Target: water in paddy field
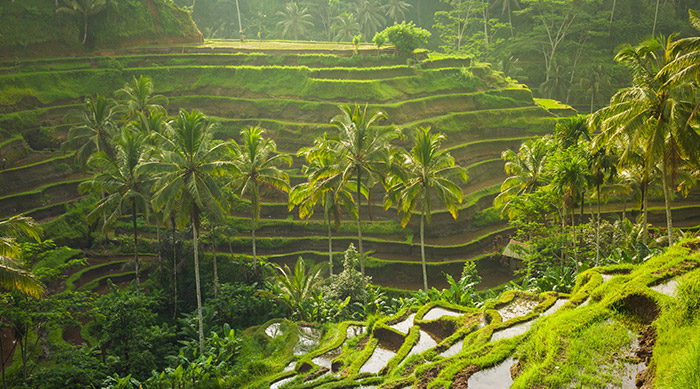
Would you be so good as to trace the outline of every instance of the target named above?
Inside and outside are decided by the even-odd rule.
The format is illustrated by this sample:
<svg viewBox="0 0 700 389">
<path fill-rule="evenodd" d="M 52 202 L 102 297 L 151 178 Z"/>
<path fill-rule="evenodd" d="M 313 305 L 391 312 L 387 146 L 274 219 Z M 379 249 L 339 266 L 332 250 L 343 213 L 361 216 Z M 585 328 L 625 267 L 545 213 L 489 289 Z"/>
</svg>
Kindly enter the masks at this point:
<svg viewBox="0 0 700 389">
<path fill-rule="evenodd" d="M 277 389 L 289 382 L 293 380 L 296 376 L 291 376 L 293 377 L 286 378 L 275 382 L 270 385 L 270 389 Z"/>
<path fill-rule="evenodd" d="M 265 333 L 271 338 L 275 338 L 282 335 L 282 333 L 280 329 L 280 323 L 273 323 L 265 329 Z"/>
<path fill-rule="evenodd" d="M 449 316 L 456 317 L 461 316 L 465 313 L 453 311 L 438 307 L 436 307 L 427 312 L 424 316 L 422 320 L 429 321 L 437 319 L 443 316 Z"/>
<path fill-rule="evenodd" d="M 513 383 L 510 372 L 510 367 L 517 362 L 514 358 L 510 357 L 494 367 L 474 373 L 468 380 L 468 389 L 487 389 L 506 388 L 510 387 Z"/>
<path fill-rule="evenodd" d="M 439 355 L 439 356 L 446 357 L 451 357 L 458 354 L 463 348 L 463 340 L 460 340 L 454 344 L 449 348 L 440 354 Z"/>
<path fill-rule="evenodd" d="M 346 333 L 346 337 L 347 339 L 351 339 L 361 335 L 364 333 L 366 328 L 363 326 L 352 325 L 347 327 Z"/>
<path fill-rule="evenodd" d="M 526 315 L 540 303 L 537 301 L 522 299 L 516 299 L 507 305 L 497 310 L 501 316 L 503 322 L 510 320 L 510 319 Z"/>
<path fill-rule="evenodd" d="M 405 334 L 407 334 L 412 326 L 413 326 L 414 321 L 415 313 L 409 315 L 406 319 L 398 323 L 391 325 L 390 328 L 392 328 Z"/>
<path fill-rule="evenodd" d="M 294 355 L 302 355 L 307 353 L 317 346 L 322 332 L 317 329 L 310 327 L 304 326 L 299 327 L 298 341 L 293 350 Z"/>
<path fill-rule="evenodd" d="M 543 313 L 539 316 L 544 317 L 545 317 L 550 315 L 556 312 L 564 305 L 568 302 L 568 299 L 557 299 L 556 302 Z"/>
<path fill-rule="evenodd" d="M 341 346 L 313 359 L 312 358 L 312 362 L 317 365 L 327 368 L 327 369 L 331 369 L 332 361 L 334 359 L 340 354 L 341 350 Z"/>
<path fill-rule="evenodd" d="M 408 356 L 422 353 L 436 346 L 437 346 L 437 342 L 427 333 L 421 330 L 419 334 L 419 339 L 417 343 L 413 347 L 409 353 Z"/>
<path fill-rule="evenodd" d="M 390 350 L 382 348 L 381 346 L 377 346 L 374 351 L 372 355 L 360 369 L 360 373 L 366 373 L 377 374 L 381 369 L 385 367 L 390 360 L 397 354 Z"/>
<path fill-rule="evenodd" d="M 678 286 L 678 282 L 676 279 L 672 279 L 665 282 L 655 286 L 651 287 L 651 289 L 660 293 L 667 295 L 671 297 L 675 297 L 676 291 Z"/>
<path fill-rule="evenodd" d="M 534 320 L 530 320 L 530 321 L 522 323 L 517 324 L 513 326 L 500 330 L 493 333 L 491 340 L 493 342 L 504 339 L 508 339 L 526 333 L 530 328 Z"/>
</svg>

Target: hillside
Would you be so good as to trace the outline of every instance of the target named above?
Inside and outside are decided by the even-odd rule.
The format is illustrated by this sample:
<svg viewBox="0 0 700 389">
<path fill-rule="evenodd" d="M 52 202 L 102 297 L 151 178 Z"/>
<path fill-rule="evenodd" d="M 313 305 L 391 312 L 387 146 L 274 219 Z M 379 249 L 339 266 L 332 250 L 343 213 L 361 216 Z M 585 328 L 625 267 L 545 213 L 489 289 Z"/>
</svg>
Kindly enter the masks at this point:
<svg viewBox="0 0 700 389">
<path fill-rule="evenodd" d="M 105 6 L 90 13 L 87 22 L 87 39 L 82 43 L 85 28 L 82 15 L 56 11 L 61 8 L 72 8 L 69 2 L 62 0 L 28 0 L 24 1 L 7 1 L 0 5 L 0 58 L 11 59 L 30 57 L 42 57 L 80 55 L 106 49 L 147 44 L 166 44 L 202 42 L 202 36 L 188 13 L 170 2 L 162 0 L 127 0 L 106 2 Z"/>
<path fill-rule="evenodd" d="M 6 139 L 0 151 L 7 160 L 7 169 L 0 174 L 0 210 L 3 216 L 24 212 L 42 221 L 52 221 L 68 209 L 68 204 L 78 198 L 77 185 L 85 175 L 73 167 L 72 157 L 56 152 L 70 125 L 62 120 L 67 111 L 80 107 L 84 97 L 95 93 L 110 95 L 133 77 L 151 76 L 158 92 L 169 97 L 168 113 L 173 114 L 179 109 L 199 109 L 219 121 L 217 137 L 237 139 L 241 128 L 260 124 L 277 143 L 281 152 L 293 154 L 325 132 L 334 133 L 329 121 L 338 111 L 338 104 L 368 104 L 371 110 L 385 112 L 389 120 L 380 125 L 400 127 L 406 135 L 419 126 L 430 126 L 446 135 L 446 146 L 461 166 L 468 168 L 469 180 L 463 187 L 466 198 L 456 223 L 445 211 L 437 210 L 427 234 L 427 253 L 432 281 L 444 283 L 443 272 L 458 274 L 464 261 L 493 252 L 493 238 L 508 233 L 507 227 L 489 207 L 504 177 L 501 151 L 517 148 L 524 139 L 551 132 L 560 117 L 572 114 L 573 110 L 547 109 L 535 102 L 528 88 L 504 77 L 486 65 L 455 57 L 430 58 L 407 65 L 405 59 L 380 54 L 366 46 L 360 48 L 361 56 L 353 56 L 348 45 L 304 45 L 238 48 L 236 43 L 210 42 L 202 46 L 141 48 L 110 57 L 56 58 L 0 63 L 0 87 L 4 101 L 0 124 Z M 417 263 L 420 259 L 415 219 L 406 230 L 398 226 L 395 210 L 383 211 L 378 191 L 368 227 L 366 247 L 373 253 L 369 272 L 378 284 L 413 289 L 418 281 Z M 320 218 L 305 224 L 287 210 L 286 198 L 268 192 L 263 208 L 259 234 L 259 253 L 278 263 L 289 263 L 301 255 L 310 259 L 321 259 L 327 246 Z M 238 233 L 227 238 L 235 252 L 249 254 L 250 247 L 247 201 L 243 201 L 230 222 Z M 356 238 L 350 224 L 337 232 L 333 243 L 340 253 Z M 293 185 L 301 181 L 301 160 L 295 158 L 290 171 Z M 64 242 L 85 245 L 90 239 L 83 230 Z M 484 261 L 484 271 L 499 264 Z M 506 273 L 493 282 L 503 282 Z M 221 241 L 221 252 L 229 249 Z"/>
<path fill-rule="evenodd" d="M 394 388 L 480 388 L 643 387 L 686 388 L 696 386 L 699 337 L 697 292 L 700 285 L 698 239 L 681 242 L 668 251 L 641 264 L 623 264 L 591 269 L 579 275 L 574 290 L 569 294 L 550 292 L 535 294 L 520 290 L 508 291 L 479 308 L 435 302 L 407 309 L 391 316 L 378 315 L 365 322 L 345 322 L 324 326 L 279 320 L 246 330 L 241 341 L 242 350 L 265 349 L 265 364 L 257 367 L 260 379 L 247 386 L 255 388 L 340 388 L 361 387 Z M 167 376 L 161 383 L 166 383 L 174 376 Z"/>
</svg>

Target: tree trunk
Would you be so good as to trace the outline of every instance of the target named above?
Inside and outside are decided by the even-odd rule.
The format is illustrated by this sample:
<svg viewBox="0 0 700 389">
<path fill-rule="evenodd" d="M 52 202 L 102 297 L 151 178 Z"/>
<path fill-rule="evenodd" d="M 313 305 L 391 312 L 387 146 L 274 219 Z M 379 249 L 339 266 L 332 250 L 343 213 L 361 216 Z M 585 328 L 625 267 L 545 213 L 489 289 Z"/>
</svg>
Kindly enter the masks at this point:
<svg viewBox="0 0 700 389">
<path fill-rule="evenodd" d="M 84 34 L 82 42 L 82 46 L 86 44 L 87 33 L 88 23 L 88 19 L 87 10 L 85 10 L 83 14 L 84 26 Z"/>
<path fill-rule="evenodd" d="M 361 215 L 361 171 L 358 167 L 357 172 L 357 196 L 358 216 L 357 220 L 358 238 L 358 246 L 360 258 L 361 274 L 364 280 L 365 274 L 364 253 L 363 249 L 362 240 Z"/>
<path fill-rule="evenodd" d="M 627 196 L 625 195 L 623 195 L 623 206 L 622 221 L 624 221 L 626 217 L 626 208 Z"/>
<path fill-rule="evenodd" d="M 258 273 L 257 265 L 256 246 L 256 235 L 255 237 L 256 223 L 255 216 L 254 214 L 251 220 L 252 232 L 252 243 L 253 265 L 253 269 L 254 277 L 256 277 Z"/>
<path fill-rule="evenodd" d="M 611 33 L 611 29 L 613 21 L 616 5 L 616 0 L 613 0 L 612 10 L 609 25 L 609 36 Z"/>
<path fill-rule="evenodd" d="M 421 211 L 420 228 L 421 250 L 422 269 L 423 275 L 423 279 L 424 289 L 427 293 L 428 288 L 427 273 L 425 256 L 424 239 L 424 215 Z"/>
<path fill-rule="evenodd" d="M 135 198 L 132 198 L 132 222 L 133 228 L 134 250 L 135 271 L 136 289 L 136 293 L 137 299 L 140 295 L 140 266 L 138 254 L 138 244 L 137 221 L 137 214 L 136 203 Z"/>
<path fill-rule="evenodd" d="M 655 32 L 656 25 L 658 16 L 658 12 L 660 0 L 657 0 L 656 3 L 655 13 L 652 32 L 652 37 L 654 36 Z"/>
<path fill-rule="evenodd" d="M 597 207 L 596 230 L 596 265 L 600 259 L 600 228 L 601 212 L 600 187 L 600 183 L 597 186 Z"/>
<path fill-rule="evenodd" d="M 673 242 L 672 213 L 671 212 L 671 196 L 669 188 L 668 176 L 667 171 L 667 163 L 664 158 L 662 165 L 662 182 L 664 195 L 666 216 L 667 220 L 668 238 L 668 243 L 669 247 L 672 246 Z"/>
<path fill-rule="evenodd" d="M 576 249 L 577 251 L 576 233 L 575 222 L 575 211 L 573 207 L 572 208 L 572 237 L 573 257 L 576 268 L 578 268 L 577 254 Z"/>
<path fill-rule="evenodd" d="M 199 268 L 198 247 L 198 235 L 197 216 L 194 210 L 192 211 L 193 237 L 194 260 L 195 268 L 196 294 L 197 302 L 198 323 L 199 335 L 199 347 L 200 345 L 199 355 L 203 354 L 204 341 L 203 328 L 203 324 L 202 303 L 201 299 L 200 276 Z"/>
<path fill-rule="evenodd" d="M 175 238 L 175 232 L 176 228 L 175 223 L 175 219 L 173 215 L 171 215 L 171 238 L 173 261 L 173 319 L 175 319 L 177 315 L 177 295 L 178 297 L 177 288 L 177 254 Z"/>
<path fill-rule="evenodd" d="M 242 26 L 240 13 L 239 2 L 240 1 L 236 0 L 236 5 L 238 18 L 239 28 L 239 36 L 242 41 L 243 39 L 243 28 Z"/>
<path fill-rule="evenodd" d="M 646 245 L 648 241 L 648 227 L 647 223 L 648 209 L 647 195 L 648 189 L 648 182 L 644 182 L 643 187 L 643 191 L 642 195 L 643 197 L 642 201 L 643 215 L 642 221 L 643 225 L 643 243 Z"/>
<path fill-rule="evenodd" d="M 329 268 L 329 275 L 333 277 L 333 261 L 332 240 L 332 231 L 331 222 L 329 216 L 328 214 L 326 217 L 326 218 L 328 225 L 328 236 Z M 326 210 L 325 211 L 327 215 L 328 213 Z"/>
<path fill-rule="evenodd" d="M 483 10 L 484 28 L 484 36 L 485 50 L 487 54 L 489 50 L 488 24 L 488 2 L 486 2 L 486 3 Z"/>
<path fill-rule="evenodd" d="M 214 297 L 217 298 L 218 296 L 218 271 L 217 267 L 216 246 L 216 237 L 215 233 L 216 225 L 217 224 L 213 223 L 211 232 L 212 238 L 212 255 L 213 267 L 214 289 Z"/>
<path fill-rule="evenodd" d="M 157 233 L 158 250 L 159 270 L 161 273 L 163 269 L 162 243 L 161 241 L 160 228 L 160 221 L 159 221 L 157 216 L 155 217 L 156 221 Z"/>
</svg>

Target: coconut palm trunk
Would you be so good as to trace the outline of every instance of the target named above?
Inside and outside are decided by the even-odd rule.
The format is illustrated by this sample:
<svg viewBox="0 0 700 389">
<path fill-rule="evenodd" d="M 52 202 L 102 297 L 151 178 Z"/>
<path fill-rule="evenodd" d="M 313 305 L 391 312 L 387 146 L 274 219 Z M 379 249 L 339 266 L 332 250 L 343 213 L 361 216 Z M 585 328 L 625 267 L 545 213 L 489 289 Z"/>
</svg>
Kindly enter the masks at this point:
<svg viewBox="0 0 700 389">
<path fill-rule="evenodd" d="M 596 264 L 600 259 L 600 229 L 601 213 L 600 184 L 597 184 L 597 206 L 596 229 Z"/>
<path fill-rule="evenodd" d="M 666 216 L 667 221 L 668 237 L 668 243 L 669 247 L 672 246 L 673 242 L 672 213 L 671 212 L 671 202 L 667 170 L 667 163 L 664 158 L 662 165 L 662 182 L 664 195 Z"/>
<path fill-rule="evenodd" d="M 214 297 L 217 298 L 218 296 L 218 271 L 217 267 L 216 244 L 216 234 L 215 236 L 216 225 L 217 224 L 213 223 L 211 232 L 212 238 L 211 244 L 212 252 L 213 271 L 214 285 Z"/>
<path fill-rule="evenodd" d="M 648 241 L 648 221 L 647 223 L 648 215 L 648 180 L 645 179 L 645 182 L 643 183 L 642 192 L 643 199 L 642 200 L 642 211 L 643 235 L 642 239 L 644 244 L 646 245 Z"/>
<path fill-rule="evenodd" d="M 136 202 L 135 198 L 132 198 L 132 223 L 133 229 L 134 251 L 135 272 L 136 288 L 136 293 L 137 299 L 140 295 L 140 265 L 138 253 L 138 242 L 137 219 L 137 211 Z"/>
<path fill-rule="evenodd" d="M 360 259 L 361 274 L 364 280 L 365 275 L 365 271 L 364 254 L 362 240 L 361 214 L 361 170 L 358 166 L 357 171 L 357 198 L 358 210 L 357 218 L 358 240 L 358 244 Z"/>
<path fill-rule="evenodd" d="M 195 275 L 196 291 L 197 307 L 198 323 L 200 355 L 203 353 L 204 348 L 203 325 L 203 320 L 200 279 L 199 265 L 198 250 L 198 234 L 199 222 L 196 207 L 193 207 L 191 213 L 191 219 L 193 227 L 193 249 L 194 253 Z"/>
<path fill-rule="evenodd" d="M 424 289 L 427 293 L 428 287 L 427 276 L 426 261 L 425 257 L 424 234 L 424 230 L 425 218 L 424 213 L 425 212 L 421 211 L 420 226 L 421 251 L 422 268 L 423 278 Z"/>
<path fill-rule="evenodd" d="M 171 219 L 172 226 L 171 231 L 171 239 L 173 262 L 173 319 L 175 319 L 177 315 L 177 299 L 178 295 L 177 286 L 177 257 L 175 237 L 175 222 L 174 215 Z"/>
<path fill-rule="evenodd" d="M 332 237 L 332 228 L 331 224 L 330 217 L 328 210 L 325 210 L 326 216 L 326 220 L 328 224 L 328 237 L 329 269 L 329 275 L 333 277 L 333 258 Z"/>
</svg>

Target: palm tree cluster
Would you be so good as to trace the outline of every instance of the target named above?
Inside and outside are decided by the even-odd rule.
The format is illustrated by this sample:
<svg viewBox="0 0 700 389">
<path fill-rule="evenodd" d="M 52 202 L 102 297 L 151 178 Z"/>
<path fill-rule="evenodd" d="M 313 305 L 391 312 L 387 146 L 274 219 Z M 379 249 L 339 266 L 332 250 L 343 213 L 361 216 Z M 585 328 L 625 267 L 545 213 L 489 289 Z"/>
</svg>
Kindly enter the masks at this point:
<svg viewBox="0 0 700 389">
<path fill-rule="evenodd" d="M 506 172 L 510 175 L 505 181 L 495 202 L 510 219 L 526 223 L 546 219 L 560 222 L 564 232 L 570 215 L 574 260 L 577 242 L 574 210 L 581 206 L 581 221 L 587 200 L 596 199 L 595 219 L 596 262 L 601 259 L 600 235 L 601 201 L 613 196 L 623 205 L 622 220 L 627 216 L 627 203 L 631 200 L 639 205 L 640 243 L 648 244 L 648 226 L 649 196 L 662 193 L 667 221 L 665 235 L 657 240 L 670 246 L 674 240 L 671 206 L 675 191 L 686 196 L 696 182 L 700 165 L 700 137 L 698 71 L 697 58 L 700 54 L 700 37 L 677 39 L 673 36 L 648 39 L 635 46 L 627 45 L 618 52 L 616 60 L 630 69 L 633 77 L 632 85 L 617 92 L 608 105 L 586 118 L 582 117 L 559 125 L 556 137 L 550 136 L 525 142 L 517 153 L 509 150 L 503 153 Z M 700 31 L 700 14 L 690 10 L 690 21 Z M 537 232 L 530 228 L 530 238 Z"/>
<path fill-rule="evenodd" d="M 396 127 L 378 124 L 385 116 L 360 107 L 340 106 L 340 113 L 330 121 L 338 130 L 336 134 L 316 139 L 313 146 L 301 149 L 297 155 L 307 161 L 302 170 L 308 180 L 290 189 L 288 174 L 279 167 L 291 164 L 291 156 L 277 153 L 275 141 L 265 137 L 265 131 L 257 126 L 240 131 L 240 142 L 213 139 L 214 123 L 201 112 L 180 110 L 175 117 L 169 117 L 163 107 L 167 100 L 164 96 L 154 94 L 153 83 L 147 76 L 134 79 L 115 93 L 117 100 L 101 96 L 87 97 L 83 109 L 70 112 L 65 118 L 72 124 L 64 147 L 77 149 L 76 160 L 95 173 L 79 187 L 84 192 L 99 193 L 99 199 L 87 218 L 92 222 L 99 221 L 104 234 L 115 227 L 117 221 L 128 216 L 133 232 L 133 257 L 136 293 L 140 292 L 141 262 L 139 255 L 138 216 L 159 226 L 169 224 L 171 228 L 191 228 L 200 348 L 203 347 L 203 320 L 199 262 L 201 227 L 204 219 L 209 220 L 213 252 L 216 252 L 215 225 L 223 223 L 235 197 L 249 199 L 254 273 L 259 274 L 255 235 L 261 211 L 261 200 L 266 189 L 288 194 L 290 211 L 297 207 L 301 218 L 309 219 L 318 205 L 328 225 L 330 269 L 333 262 L 332 225 L 339 226 L 342 212 L 357 222 L 360 265 L 363 277 L 365 271 L 362 241 L 363 212 L 359 210 L 364 199 L 371 209 L 373 186 L 381 183 L 386 191 L 385 202 L 387 209 L 393 206 L 403 215 L 401 224 L 406 225 L 414 211 L 421 214 L 421 248 L 424 243 L 424 222 L 429 222 L 435 195 L 455 218 L 463 196 L 460 187 L 450 180 L 457 178 L 466 179 L 466 174 L 440 146 L 444 137 L 425 128 L 416 131 L 414 148 L 409 152 L 393 146 L 391 142 L 403 135 Z M 176 288 L 177 264 L 173 257 L 173 288 Z M 422 251 L 425 289 L 427 285 L 424 249 Z"/>
</svg>

